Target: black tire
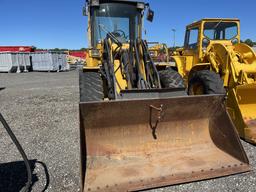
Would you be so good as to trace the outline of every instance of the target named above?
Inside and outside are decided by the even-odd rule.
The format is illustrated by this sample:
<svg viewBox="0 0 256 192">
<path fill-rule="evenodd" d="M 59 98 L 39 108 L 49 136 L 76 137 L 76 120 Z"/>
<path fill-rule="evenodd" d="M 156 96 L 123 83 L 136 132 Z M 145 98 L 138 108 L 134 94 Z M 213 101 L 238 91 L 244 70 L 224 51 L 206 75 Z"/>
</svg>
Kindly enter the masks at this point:
<svg viewBox="0 0 256 192">
<path fill-rule="evenodd" d="M 198 71 L 194 72 L 189 80 L 188 91 L 189 95 L 196 95 L 195 90 L 194 91 L 195 86 L 200 86 L 202 90 L 201 89 L 202 94 L 224 94 L 226 93 L 225 89 L 223 85 L 223 82 L 220 76 L 214 72 L 213 71 L 205 70 L 201 70 L 203 71 Z"/>
<path fill-rule="evenodd" d="M 80 102 L 88 102 L 97 101 L 101 101 L 104 99 L 103 86 L 103 82 L 100 73 L 94 72 L 84 72 L 80 71 L 79 74 L 79 79 L 80 97 Z"/>
<path fill-rule="evenodd" d="M 162 87 L 165 88 L 185 88 L 185 86 L 182 76 L 176 71 L 171 68 L 167 68 L 167 69 L 160 71 L 159 70 L 159 75 Z"/>
</svg>

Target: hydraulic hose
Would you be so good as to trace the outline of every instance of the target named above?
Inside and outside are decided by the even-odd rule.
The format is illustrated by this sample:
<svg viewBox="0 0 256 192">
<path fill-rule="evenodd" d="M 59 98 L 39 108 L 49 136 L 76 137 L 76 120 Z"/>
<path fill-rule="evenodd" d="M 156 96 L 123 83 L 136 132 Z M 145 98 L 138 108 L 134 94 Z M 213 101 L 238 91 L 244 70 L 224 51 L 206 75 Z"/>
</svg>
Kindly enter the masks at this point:
<svg viewBox="0 0 256 192">
<path fill-rule="evenodd" d="M 32 173 L 30 165 L 27 157 L 23 149 L 18 141 L 16 137 L 9 126 L 4 118 L 0 112 L 0 120 L 7 132 L 11 138 L 14 144 L 15 144 L 23 159 L 26 167 L 28 180 L 27 181 L 26 185 L 22 188 L 20 192 L 29 192 L 31 184 L 32 184 Z"/>
</svg>

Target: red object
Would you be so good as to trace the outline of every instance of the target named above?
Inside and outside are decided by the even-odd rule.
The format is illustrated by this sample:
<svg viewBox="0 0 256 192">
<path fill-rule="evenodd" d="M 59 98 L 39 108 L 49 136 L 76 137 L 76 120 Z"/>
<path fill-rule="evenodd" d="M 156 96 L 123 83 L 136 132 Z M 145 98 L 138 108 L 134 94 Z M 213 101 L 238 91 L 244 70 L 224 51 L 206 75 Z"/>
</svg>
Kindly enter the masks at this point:
<svg viewBox="0 0 256 192">
<path fill-rule="evenodd" d="M 31 46 L 0 46 L 0 52 L 34 52 L 35 48 Z"/>
<path fill-rule="evenodd" d="M 84 51 L 71 51 L 70 50 L 69 55 L 76 57 L 78 57 L 84 59 L 86 58 L 86 52 Z"/>
</svg>

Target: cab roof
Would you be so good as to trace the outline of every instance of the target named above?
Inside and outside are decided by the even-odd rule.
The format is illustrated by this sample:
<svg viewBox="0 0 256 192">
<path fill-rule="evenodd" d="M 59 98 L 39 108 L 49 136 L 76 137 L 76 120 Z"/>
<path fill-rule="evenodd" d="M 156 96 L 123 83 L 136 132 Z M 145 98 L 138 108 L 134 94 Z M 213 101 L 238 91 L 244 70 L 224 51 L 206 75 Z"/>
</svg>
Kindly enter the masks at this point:
<svg viewBox="0 0 256 192">
<path fill-rule="evenodd" d="M 94 4 L 109 3 L 126 3 L 139 4 L 137 3 L 145 5 L 146 3 L 142 1 L 130 0 L 86 0 L 86 2 L 90 4 Z"/>
<path fill-rule="evenodd" d="M 232 23 L 232 21 L 236 22 L 240 22 L 241 21 L 237 18 L 204 18 L 198 21 L 196 21 L 192 23 L 187 26 L 188 28 L 191 27 L 200 25 L 202 22 L 208 22 L 206 21 L 212 22 L 217 21 L 215 22 L 222 21 L 227 21 L 225 22 L 231 21 Z"/>
</svg>

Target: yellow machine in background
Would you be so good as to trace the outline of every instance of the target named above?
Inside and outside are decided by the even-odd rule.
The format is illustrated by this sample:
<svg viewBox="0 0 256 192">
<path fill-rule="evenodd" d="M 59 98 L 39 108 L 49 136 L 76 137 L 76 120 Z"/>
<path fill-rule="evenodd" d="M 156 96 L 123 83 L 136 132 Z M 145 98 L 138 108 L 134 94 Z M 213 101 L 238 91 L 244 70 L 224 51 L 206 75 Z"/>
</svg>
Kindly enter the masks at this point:
<svg viewBox="0 0 256 192">
<path fill-rule="evenodd" d="M 170 56 L 168 48 L 166 44 L 161 44 L 157 42 L 148 42 L 149 47 L 149 51 L 153 61 L 154 61 L 155 64 L 162 64 L 160 63 L 164 64 L 169 63 L 169 58 Z M 150 45 L 154 44 L 155 45 L 151 46 Z"/>
<path fill-rule="evenodd" d="M 227 109 L 234 122 L 239 133 L 242 138 L 249 142 L 256 144 L 256 55 L 252 48 L 247 45 L 240 42 L 240 21 L 237 19 L 218 19 L 206 19 L 187 25 L 184 48 L 180 53 L 172 57 L 172 61 L 176 63 L 177 70 L 184 78 L 187 81 L 189 94 L 194 95 L 227 93 Z"/>
<path fill-rule="evenodd" d="M 141 2 L 121 0 L 88 0 L 85 12 L 88 16 L 89 54 L 83 69 L 80 73 L 80 127 L 81 149 L 81 180 L 82 186 L 81 191 L 88 192 L 100 191 L 113 192 L 134 191 L 216 177 L 249 171 L 248 160 L 241 144 L 239 138 L 223 104 L 224 95 L 206 96 L 187 96 L 185 90 L 183 79 L 177 72 L 165 65 L 155 65 L 150 55 L 146 43 L 142 38 L 142 24 L 144 12 L 148 9 L 147 20 L 152 21 L 154 15 L 147 4 Z"/>
</svg>

